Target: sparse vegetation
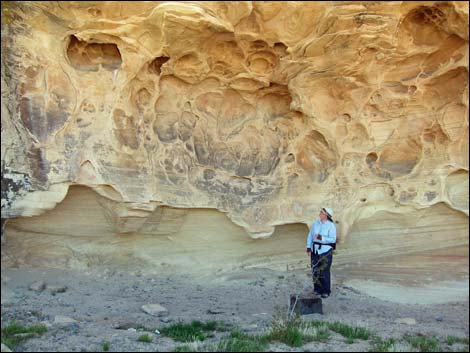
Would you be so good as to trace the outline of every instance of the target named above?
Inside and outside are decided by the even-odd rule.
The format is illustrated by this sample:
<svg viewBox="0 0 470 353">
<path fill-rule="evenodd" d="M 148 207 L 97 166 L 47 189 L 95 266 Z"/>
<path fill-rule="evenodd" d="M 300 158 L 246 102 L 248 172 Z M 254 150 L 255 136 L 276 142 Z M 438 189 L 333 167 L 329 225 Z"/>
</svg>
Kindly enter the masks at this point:
<svg viewBox="0 0 470 353">
<path fill-rule="evenodd" d="M 300 331 L 300 327 L 302 323 L 302 319 L 299 314 L 292 315 L 286 314 L 281 310 L 278 309 L 274 319 L 273 324 L 270 330 L 264 336 L 269 342 L 278 341 L 286 344 L 292 347 L 301 347 L 304 343 L 304 337 Z"/>
<path fill-rule="evenodd" d="M 372 332 L 366 328 L 360 327 L 356 327 L 352 326 L 339 322 L 335 322 L 331 323 L 319 321 L 313 321 L 309 323 L 312 327 L 323 327 L 323 336 L 329 331 L 327 329 L 340 334 L 346 338 L 346 342 L 350 344 L 354 343 L 354 340 L 357 339 L 367 340 L 373 336 Z"/>
<path fill-rule="evenodd" d="M 346 324 L 338 322 L 328 323 L 328 328 L 333 331 L 339 333 L 347 339 L 346 343 L 354 343 L 354 339 L 368 340 L 372 335 L 371 331 L 367 329 L 362 327 L 358 327 L 350 326 Z"/>
<path fill-rule="evenodd" d="M 278 341 L 286 344 L 292 347 L 300 347 L 304 344 L 312 341 L 321 342 L 327 342 L 331 336 L 329 327 L 329 323 L 317 321 L 306 322 L 298 315 L 287 315 L 287 318 L 281 314 L 277 314 L 271 329 L 265 336 L 269 342 Z"/>
<path fill-rule="evenodd" d="M 304 338 L 298 327 L 293 324 L 289 324 L 283 327 L 279 326 L 271 328 L 271 332 L 265 336 L 270 341 L 278 341 L 286 344 L 292 347 L 301 347 L 304 343 Z"/>
<path fill-rule="evenodd" d="M 346 338 L 345 343 L 352 344 L 357 339 L 367 340 L 372 339 L 369 351 L 380 352 L 416 351 L 423 352 L 458 351 L 468 352 L 469 339 L 464 337 L 449 336 L 441 338 L 430 337 L 423 334 L 405 335 L 400 339 L 392 338 L 382 338 L 374 334 L 366 328 L 352 326 L 339 322 L 313 321 L 304 321 L 300 315 L 283 315 L 277 314 L 270 329 L 263 334 L 248 334 L 239 329 L 232 330 L 229 336 L 225 335 L 218 341 L 212 341 L 208 344 L 201 342 L 210 337 L 214 337 L 215 331 L 224 332 L 231 326 L 222 322 L 214 321 L 203 322 L 195 321 L 188 323 L 179 322 L 161 329 L 162 333 L 177 341 L 186 343 L 175 348 L 173 352 L 196 352 L 200 351 L 215 352 L 263 352 L 268 350 L 271 343 L 280 342 L 292 347 L 299 348 L 311 341 L 320 342 L 328 342 L 332 332 L 338 333 Z M 25 339 L 45 333 L 47 329 L 45 325 L 35 325 L 28 327 L 23 326 L 16 321 L 1 329 L 1 341 L 13 350 Z M 146 333 L 139 336 L 137 342 L 151 343 L 153 338 L 152 334 Z M 107 353 L 110 349 L 109 341 L 102 341 L 102 351 Z M 138 325 L 137 330 L 142 331 L 154 332 L 155 329 Z"/>
<path fill-rule="evenodd" d="M 303 321 L 300 316 L 295 316 L 288 319 L 281 315 L 277 315 L 272 327 L 267 333 L 260 335 L 249 335 L 238 329 L 232 331 L 229 337 L 221 339 L 216 346 L 204 346 L 204 351 L 213 351 L 248 352 L 261 352 L 267 350 L 269 343 L 276 342 L 281 342 L 293 347 L 300 347 L 304 344 L 311 341 L 325 342 L 330 338 L 330 333 L 326 323 L 317 324 Z M 195 351 L 195 348 L 188 345 L 178 347 L 178 351 Z"/>
<path fill-rule="evenodd" d="M 320 342 L 328 342 L 332 331 L 340 334 L 346 338 L 345 342 L 352 345 L 356 339 L 367 340 L 372 339 L 370 351 L 379 352 L 397 352 L 409 350 L 414 350 L 422 352 L 438 352 L 442 351 L 441 343 L 449 345 L 458 344 L 467 345 L 462 351 L 468 351 L 468 338 L 461 338 L 448 335 L 442 343 L 438 339 L 427 337 L 423 335 L 405 335 L 402 339 L 390 338 L 384 339 L 376 335 L 367 328 L 352 326 L 339 322 L 311 321 L 304 321 L 300 315 L 287 315 L 278 310 L 271 327 L 266 333 L 258 335 L 250 335 L 238 329 L 233 330 L 228 337 L 224 337 L 214 344 L 205 344 L 201 343 L 207 336 L 206 331 L 221 331 L 227 327 L 223 323 L 215 322 L 202 323 L 194 320 L 191 324 L 178 323 L 161 330 L 166 334 L 176 340 L 188 343 L 175 348 L 174 352 L 194 352 L 198 351 L 219 352 L 262 352 L 268 350 L 270 343 L 280 342 L 292 347 L 298 348 L 311 341 Z"/>
<path fill-rule="evenodd" d="M 177 347 L 172 351 L 175 352 L 219 352 L 219 350 L 217 350 L 216 346 L 211 344 L 205 344 L 200 341 L 194 341 Z"/>
<path fill-rule="evenodd" d="M 443 341 L 436 338 L 427 337 L 426 335 L 422 334 L 410 335 L 408 334 L 403 336 L 403 338 L 398 340 L 393 338 L 385 339 L 375 336 L 373 339 L 373 345 L 369 351 L 374 352 L 397 352 L 408 351 L 431 352 L 454 351 L 461 351 L 468 352 L 468 338 L 461 338 L 453 336 L 448 336 Z M 445 344 L 450 346 L 457 344 L 466 345 L 466 347 L 462 347 L 461 350 L 455 349 L 454 348 L 450 349 L 441 344 Z"/>
<path fill-rule="evenodd" d="M 447 336 L 445 342 L 447 344 L 451 346 L 454 344 L 464 344 L 469 345 L 469 338 L 464 338 L 453 336 Z"/>
<path fill-rule="evenodd" d="M 143 325 L 138 325 L 134 328 L 138 331 L 150 332 L 154 332 L 156 328 L 147 327 Z"/>
<path fill-rule="evenodd" d="M 179 322 L 171 325 L 160 330 L 162 334 L 168 336 L 176 341 L 183 342 L 200 341 L 204 341 L 211 334 L 207 334 L 207 332 L 220 331 L 227 331 L 227 325 L 222 324 L 215 321 L 211 321 L 204 323 L 197 321 L 192 321 L 189 325 L 182 322 Z"/>
<path fill-rule="evenodd" d="M 327 327 L 323 327 L 325 328 L 318 328 L 314 335 L 313 336 L 313 340 L 319 342 L 327 342 L 329 339 L 331 335 Z"/>
<path fill-rule="evenodd" d="M 331 335 L 327 323 L 317 322 L 302 322 L 299 328 L 306 341 L 327 342 Z"/>
<path fill-rule="evenodd" d="M 262 352 L 266 350 L 268 343 L 267 338 L 263 336 L 250 335 L 246 334 L 239 330 L 236 330 L 231 332 L 230 338 L 226 339 L 222 339 L 217 346 L 217 351 L 224 352 Z"/>
<path fill-rule="evenodd" d="M 140 342 L 151 343 L 152 341 L 152 337 L 148 334 L 142 334 L 144 335 L 140 335 L 137 340 Z"/>
<path fill-rule="evenodd" d="M 396 341 L 394 338 L 391 338 L 384 340 L 376 335 L 373 339 L 373 346 L 371 350 L 369 351 L 374 352 L 389 352 L 393 351 Z"/>
<path fill-rule="evenodd" d="M 413 348 L 417 349 L 421 352 L 441 352 L 442 350 L 437 339 L 433 338 L 430 338 L 423 335 L 419 335 L 415 336 L 405 335 L 404 340 L 408 342 Z"/>
<path fill-rule="evenodd" d="M 35 336 L 39 336 L 47 332 L 47 327 L 41 324 L 28 327 L 22 325 L 15 321 L 14 321 L 5 327 L 1 329 L 1 342 L 6 345 L 13 350 L 18 344 L 27 339 Z"/>
</svg>

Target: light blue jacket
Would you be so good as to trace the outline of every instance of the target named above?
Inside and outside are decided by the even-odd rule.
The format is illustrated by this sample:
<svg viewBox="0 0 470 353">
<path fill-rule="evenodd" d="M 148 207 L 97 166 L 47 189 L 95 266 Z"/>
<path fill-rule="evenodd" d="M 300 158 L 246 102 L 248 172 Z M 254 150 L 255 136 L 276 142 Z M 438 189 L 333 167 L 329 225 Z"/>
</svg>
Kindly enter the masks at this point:
<svg viewBox="0 0 470 353">
<path fill-rule="evenodd" d="M 313 244 L 314 240 L 323 244 L 328 243 L 336 243 L 336 228 L 333 222 L 328 220 L 324 223 L 318 218 L 312 225 L 308 235 L 306 248 L 314 249 L 314 252 L 320 254 L 325 253 L 333 248 L 328 245 L 322 245 L 320 250 L 319 245 Z M 322 240 L 314 239 L 314 234 L 319 234 L 322 236 Z"/>
</svg>

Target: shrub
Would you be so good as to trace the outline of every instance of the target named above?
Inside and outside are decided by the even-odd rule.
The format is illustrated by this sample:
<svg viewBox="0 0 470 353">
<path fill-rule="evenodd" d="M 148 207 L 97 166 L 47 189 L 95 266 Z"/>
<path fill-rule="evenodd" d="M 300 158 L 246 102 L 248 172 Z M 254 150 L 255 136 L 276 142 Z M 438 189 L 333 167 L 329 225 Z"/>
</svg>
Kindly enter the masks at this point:
<svg viewBox="0 0 470 353">
<path fill-rule="evenodd" d="M 110 343 L 108 342 L 103 342 L 102 346 L 102 350 L 105 352 L 109 351 L 110 345 Z"/>
<path fill-rule="evenodd" d="M 137 340 L 140 342 L 151 343 L 152 341 L 152 337 L 151 337 L 147 334 L 142 334 L 144 335 L 140 335 Z"/>
</svg>

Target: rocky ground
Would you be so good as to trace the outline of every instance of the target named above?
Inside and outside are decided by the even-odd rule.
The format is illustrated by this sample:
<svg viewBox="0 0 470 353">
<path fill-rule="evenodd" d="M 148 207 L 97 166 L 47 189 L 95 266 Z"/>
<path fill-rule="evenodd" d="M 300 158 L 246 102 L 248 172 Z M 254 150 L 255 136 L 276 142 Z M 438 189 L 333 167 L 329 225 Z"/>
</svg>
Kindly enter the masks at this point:
<svg viewBox="0 0 470 353">
<path fill-rule="evenodd" d="M 109 351 L 171 351 L 183 345 L 160 333 L 150 332 L 151 343 L 137 341 L 142 334 L 138 327 L 156 328 L 160 330 L 179 321 L 219 321 L 250 334 L 260 334 L 267 331 L 275 319 L 285 314 L 288 307 L 288 299 L 291 294 L 306 293 L 311 289 L 308 271 L 280 272 L 258 269 L 207 276 L 171 275 L 146 276 L 137 271 L 132 273 L 109 270 L 98 272 L 81 272 L 66 270 L 8 269 L 2 268 L 2 287 L 1 324 L 3 328 L 15 321 L 27 326 L 43 322 L 48 328 L 47 332 L 38 337 L 29 338 L 16 347 L 15 351 L 103 351 L 109 347 Z M 442 349 L 450 351 L 468 351 L 469 323 L 469 300 L 444 304 L 422 305 L 399 304 L 370 297 L 344 284 L 340 278 L 334 278 L 332 297 L 323 300 L 323 314 L 303 315 L 303 320 L 339 321 L 352 326 L 368 328 L 383 339 L 394 338 L 400 341 L 405 334 L 436 338 L 442 343 Z M 373 341 L 356 340 L 351 344 L 340 334 L 332 332 L 330 338 L 325 342 L 311 342 L 297 348 L 290 347 L 282 343 L 274 342 L 268 346 L 269 351 L 366 351 L 373 348 Z M 213 336 L 194 348 L 202 350 L 205 345 L 215 344 L 230 332 L 215 332 Z M 465 338 L 467 343 L 445 344 L 447 336 Z M 150 304 L 160 304 L 152 308 L 160 312 L 147 313 L 142 307 Z M 393 349 L 398 352 L 413 348 L 396 345 Z"/>
</svg>

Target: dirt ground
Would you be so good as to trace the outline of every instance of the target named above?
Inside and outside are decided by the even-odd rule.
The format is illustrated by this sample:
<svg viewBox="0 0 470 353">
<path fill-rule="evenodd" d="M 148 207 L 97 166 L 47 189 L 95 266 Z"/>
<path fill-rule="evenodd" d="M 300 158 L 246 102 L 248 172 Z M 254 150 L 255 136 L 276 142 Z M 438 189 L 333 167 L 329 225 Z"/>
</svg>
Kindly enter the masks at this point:
<svg viewBox="0 0 470 353">
<path fill-rule="evenodd" d="M 103 342 L 109 342 L 109 351 L 170 351 L 182 345 L 161 334 L 151 333 L 152 343 L 139 342 L 137 338 L 143 333 L 133 329 L 139 326 L 162 328 L 178 321 L 222 321 L 251 334 L 266 332 L 277 315 L 287 312 L 289 295 L 294 294 L 305 294 L 312 290 L 309 271 L 301 270 L 280 272 L 262 269 L 253 269 L 236 272 L 194 276 L 164 274 L 149 276 L 136 271 L 131 273 L 108 269 L 94 272 L 80 272 L 71 270 L 2 268 L 2 296 L 1 315 L 3 328 L 14 320 L 26 325 L 44 322 L 49 327 L 47 332 L 40 337 L 28 339 L 15 349 L 19 351 L 103 351 Z M 443 304 L 401 304 L 372 297 L 345 284 L 343 279 L 335 277 L 333 268 L 332 297 L 323 300 L 323 314 L 303 315 L 304 320 L 338 321 L 354 326 L 366 327 L 384 339 L 393 337 L 399 339 L 405 334 L 425 335 L 443 340 L 448 335 L 469 338 L 469 299 Z M 311 342 L 299 348 L 293 348 L 280 343 L 271 343 L 269 351 L 366 351 L 372 348 L 372 342 L 357 340 L 349 345 L 343 336 L 333 333 L 327 343 Z M 148 304 L 160 304 L 169 311 L 160 316 L 153 316 L 143 311 L 142 306 Z M 77 322 L 61 324 L 53 322 L 57 315 L 69 317 Z M 30 290 L 30 286 L 37 281 L 44 281 L 46 289 L 40 291 Z M 51 288 L 57 284 L 63 291 L 53 294 Z M 454 345 L 447 350 L 463 350 L 465 346 Z M 216 342 L 221 336 L 217 334 L 207 342 Z"/>
</svg>

